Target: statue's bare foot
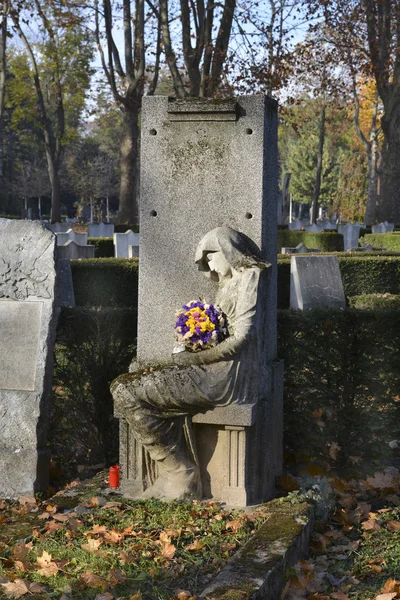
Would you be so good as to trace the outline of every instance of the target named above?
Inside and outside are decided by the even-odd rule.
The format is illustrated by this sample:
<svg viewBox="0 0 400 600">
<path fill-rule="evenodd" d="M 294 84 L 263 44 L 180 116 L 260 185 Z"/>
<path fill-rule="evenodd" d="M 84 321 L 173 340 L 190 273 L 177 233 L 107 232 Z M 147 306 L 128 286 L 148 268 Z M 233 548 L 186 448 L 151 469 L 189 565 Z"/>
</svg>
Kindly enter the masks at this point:
<svg viewBox="0 0 400 600">
<path fill-rule="evenodd" d="M 199 473 L 197 468 L 192 468 L 173 473 L 161 470 L 155 483 L 143 492 L 142 499 L 151 498 L 157 498 L 163 500 L 168 501 L 184 497 L 192 497 L 199 498 L 201 494 L 200 478 Z"/>
</svg>

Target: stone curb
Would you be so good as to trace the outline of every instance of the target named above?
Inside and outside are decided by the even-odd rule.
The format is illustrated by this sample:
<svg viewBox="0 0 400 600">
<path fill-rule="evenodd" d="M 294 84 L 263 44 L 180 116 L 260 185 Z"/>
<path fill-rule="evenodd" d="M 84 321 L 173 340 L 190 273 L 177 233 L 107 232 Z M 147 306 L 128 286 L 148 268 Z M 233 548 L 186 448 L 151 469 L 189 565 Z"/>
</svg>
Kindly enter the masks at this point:
<svg viewBox="0 0 400 600">
<path fill-rule="evenodd" d="M 298 560 L 307 554 L 309 540 L 314 526 L 314 513 L 312 507 L 306 502 L 293 504 L 276 499 L 264 505 L 263 510 L 269 515 L 267 520 L 249 541 L 234 556 L 225 567 L 207 586 L 200 595 L 198 600 L 278 600 L 281 594 L 287 571 Z"/>
</svg>

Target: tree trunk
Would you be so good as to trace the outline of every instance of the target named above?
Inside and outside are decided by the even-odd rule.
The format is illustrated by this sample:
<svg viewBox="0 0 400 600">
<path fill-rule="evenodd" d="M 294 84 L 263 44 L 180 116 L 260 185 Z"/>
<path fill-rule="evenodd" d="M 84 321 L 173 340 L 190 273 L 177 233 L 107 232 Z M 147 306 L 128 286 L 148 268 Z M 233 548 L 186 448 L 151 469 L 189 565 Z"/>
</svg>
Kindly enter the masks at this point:
<svg viewBox="0 0 400 600">
<path fill-rule="evenodd" d="M 7 30 L 6 2 L 2 2 L 2 20 L 0 23 L 0 183 L 3 178 L 4 148 L 4 103 L 5 97 L 6 75 L 6 52 Z"/>
<path fill-rule="evenodd" d="M 316 223 L 318 215 L 318 209 L 319 199 L 321 187 L 322 171 L 323 163 L 323 153 L 325 134 L 325 126 L 326 108 L 324 104 L 321 110 L 320 120 L 319 135 L 319 140 L 317 160 L 317 167 L 315 185 L 313 193 L 313 198 L 312 202 L 310 224 Z"/>
<path fill-rule="evenodd" d="M 138 224 L 137 182 L 139 175 L 139 158 L 138 145 L 139 135 L 138 116 L 140 107 L 139 102 L 131 103 L 125 108 L 121 142 L 120 159 L 120 191 L 119 200 L 118 223 Z"/>
<path fill-rule="evenodd" d="M 390 116 L 390 120 L 382 119 L 382 127 L 384 134 L 384 141 L 382 151 L 381 184 L 381 190 L 380 205 L 378 215 L 380 221 L 386 221 L 397 224 L 400 223 L 400 107 L 399 103 L 393 109 Z"/>
<path fill-rule="evenodd" d="M 50 180 L 52 193 L 51 214 L 50 219 L 51 223 L 60 222 L 61 220 L 61 190 L 59 174 L 56 165 L 54 158 L 46 147 L 46 154 L 48 167 L 48 171 Z"/>
<path fill-rule="evenodd" d="M 378 171 L 377 167 L 379 154 L 378 147 L 378 140 L 374 137 L 368 145 L 367 151 L 368 167 L 368 171 L 367 175 L 368 181 L 368 192 L 365 216 L 364 221 L 366 226 L 370 226 L 374 224 L 376 219 L 377 206 L 378 202 Z"/>
</svg>

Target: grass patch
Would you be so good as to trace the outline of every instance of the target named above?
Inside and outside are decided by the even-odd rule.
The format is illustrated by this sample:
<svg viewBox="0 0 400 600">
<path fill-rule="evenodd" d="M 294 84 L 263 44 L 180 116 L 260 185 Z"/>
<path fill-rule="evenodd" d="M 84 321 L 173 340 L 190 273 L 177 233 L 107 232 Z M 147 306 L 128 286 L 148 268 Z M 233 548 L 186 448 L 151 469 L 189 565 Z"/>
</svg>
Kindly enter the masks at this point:
<svg viewBox="0 0 400 600">
<path fill-rule="evenodd" d="M 267 513 L 261 509 L 249 515 L 242 511 L 225 509 L 215 502 L 177 502 L 165 503 L 156 500 L 138 501 L 102 496 L 81 497 L 87 492 L 98 491 L 100 478 L 92 486 L 67 492 L 75 494 L 75 509 L 60 509 L 62 496 L 34 504 L 4 501 L 1 505 L 1 518 L 5 529 L 0 538 L 0 597 L 5 598 L 18 585 L 27 587 L 29 598 L 60 598 L 63 594 L 75 600 L 94 600 L 98 594 L 111 594 L 105 598 L 140 598 L 144 600 L 170 600 L 187 590 L 187 598 L 198 593 L 212 576 L 219 572 L 233 553 L 250 538 L 252 534 L 267 519 Z M 30 517 L 30 537 L 15 535 L 8 527 L 13 523 L 26 521 Z"/>
</svg>

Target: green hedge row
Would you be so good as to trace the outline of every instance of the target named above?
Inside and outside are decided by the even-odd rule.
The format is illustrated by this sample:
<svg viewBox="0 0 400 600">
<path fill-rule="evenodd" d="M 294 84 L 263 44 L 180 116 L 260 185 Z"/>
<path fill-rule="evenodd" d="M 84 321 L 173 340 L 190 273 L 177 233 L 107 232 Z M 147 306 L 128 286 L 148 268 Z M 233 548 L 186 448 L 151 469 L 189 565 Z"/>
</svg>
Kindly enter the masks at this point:
<svg viewBox="0 0 400 600">
<path fill-rule="evenodd" d="M 343 235 L 335 232 L 324 232 L 318 233 L 302 231 L 278 230 L 278 253 L 281 252 L 282 247 L 296 247 L 298 244 L 303 243 L 309 248 L 317 248 L 324 252 L 342 252 L 344 249 Z"/>
<path fill-rule="evenodd" d="M 369 244 L 377 248 L 384 248 L 391 251 L 400 251 L 400 232 L 394 232 L 392 233 L 372 234 L 374 233 L 365 234 L 363 238 L 360 240 L 362 244 Z"/>
<path fill-rule="evenodd" d="M 400 310 L 345 310 L 314 309 L 309 311 L 278 311 L 278 355 L 285 360 L 284 398 L 286 462 L 309 468 L 311 463 L 320 467 L 323 473 L 340 466 L 355 470 L 359 459 L 363 467 L 388 464 L 393 454 L 388 442 L 398 437 L 398 425 L 400 414 L 399 392 L 400 386 Z M 336 450 L 330 455 L 331 444 L 336 444 L 340 447 L 335 461 Z"/>
<path fill-rule="evenodd" d="M 114 247 L 113 238 L 106 238 L 92 237 L 88 239 L 88 245 L 95 245 L 95 251 L 94 258 L 107 258 L 114 257 Z"/>
<path fill-rule="evenodd" d="M 71 261 L 72 272 L 74 284 L 76 306 L 95 307 L 128 307 L 135 308 L 137 304 L 138 282 L 138 259 L 112 259 L 93 259 L 82 261 Z M 357 255 L 340 254 L 338 258 L 346 298 L 363 294 L 400 294 L 400 255 Z M 278 307 L 284 309 L 289 307 L 290 294 L 290 256 L 281 256 L 278 260 Z"/>
<path fill-rule="evenodd" d="M 390 294 L 387 293 L 383 294 L 363 294 L 349 298 L 349 304 L 350 308 L 376 310 L 385 310 L 400 309 L 400 295 Z"/>
<path fill-rule="evenodd" d="M 76 305 L 87 307 L 123 307 L 136 308 L 138 291 L 138 259 L 124 259 L 100 258 L 98 259 L 72 260 L 71 265 Z"/>
</svg>

